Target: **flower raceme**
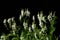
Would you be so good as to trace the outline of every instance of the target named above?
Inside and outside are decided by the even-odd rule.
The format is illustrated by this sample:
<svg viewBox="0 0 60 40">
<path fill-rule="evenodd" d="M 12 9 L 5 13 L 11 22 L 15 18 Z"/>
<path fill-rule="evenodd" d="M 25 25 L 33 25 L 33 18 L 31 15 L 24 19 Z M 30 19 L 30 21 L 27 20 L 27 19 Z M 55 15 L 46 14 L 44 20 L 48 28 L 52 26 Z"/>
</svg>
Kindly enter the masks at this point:
<svg viewBox="0 0 60 40">
<path fill-rule="evenodd" d="M 30 17 L 30 11 L 28 11 L 28 9 L 25 10 L 25 11 L 22 8 L 21 13 L 19 17 L 19 19 L 18 19 L 20 23 L 18 26 L 15 20 L 14 20 L 16 18 L 13 17 L 8 19 L 8 20 L 7 19 L 4 19 L 4 21 L 3 22 L 5 26 L 7 26 L 6 22 L 8 22 L 10 28 L 12 29 L 10 31 L 12 31 L 13 32 L 8 34 L 8 35 L 3 35 L 6 36 L 6 39 L 5 40 L 9 40 L 9 38 L 11 36 L 13 37 L 12 40 L 15 40 L 15 36 L 17 39 L 16 40 L 19 40 L 20 39 L 20 40 L 51 40 L 54 39 L 54 38 L 51 37 L 55 37 L 53 36 L 53 33 L 55 30 L 53 32 L 51 31 L 52 29 L 55 29 L 53 25 L 51 22 L 54 20 L 55 21 L 54 18 L 55 18 L 55 13 L 52 15 L 52 12 L 48 16 L 43 16 L 43 11 L 42 11 L 36 15 L 38 19 L 37 20 L 39 21 L 39 24 L 38 24 L 35 22 L 36 20 L 35 20 L 35 15 L 32 16 L 32 20 L 33 20 L 32 24 L 30 24 L 28 23 L 30 20 L 28 20 L 29 18 L 26 17 Z M 46 19 L 45 19 L 47 17 L 47 20 L 49 20 L 50 23 L 51 23 L 51 26 L 49 26 L 50 30 L 49 33 L 51 33 L 52 32 L 52 34 L 49 34 L 47 33 L 48 29 L 46 23 L 49 23 L 46 21 Z M 37 25 L 39 25 L 39 27 L 41 27 L 41 29 L 39 29 L 37 28 L 38 26 Z M 26 21 L 26 18 L 27 18 L 27 21 Z M 25 17 L 23 18 L 24 15 Z M 16 32 L 18 32 L 17 34 Z M 9 34 L 10 36 L 8 36 Z M 5 27 L 8 28 L 8 27 Z M 54 17 L 52 18 L 52 17 Z M 22 25 L 24 25 L 22 26 Z M 18 29 L 20 29 L 18 30 Z M 35 34 L 33 35 L 33 34 Z M 47 35 L 49 35 L 47 36 Z M 27 21 L 28 21 L 28 22 Z M 54 23 L 54 22 L 53 22 Z M 45 23 L 45 24 L 44 23 Z M 21 24 L 22 24 L 22 25 Z M 52 26 L 52 27 L 51 26 Z M 32 30 L 33 30 L 33 31 Z M 11 34 L 11 35 L 10 35 Z M 1 35 L 2 36 L 2 35 Z M 12 35 L 13 35 L 13 36 Z M 5 38 L 5 37 L 4 37 Z M 14 39 L 13 39 L 14 38 Z M 56 39 L 57 39 L 57 38 Z"/>
</svg>

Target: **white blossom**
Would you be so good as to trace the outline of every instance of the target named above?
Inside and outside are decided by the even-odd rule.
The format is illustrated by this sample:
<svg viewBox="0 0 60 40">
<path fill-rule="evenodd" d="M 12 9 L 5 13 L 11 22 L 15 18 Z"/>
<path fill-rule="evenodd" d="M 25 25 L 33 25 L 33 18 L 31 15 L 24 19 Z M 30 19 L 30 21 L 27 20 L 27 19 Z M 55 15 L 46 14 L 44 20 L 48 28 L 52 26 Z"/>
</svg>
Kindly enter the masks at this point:
<svg viewBox="0 0 60 40">
<path fill-rule="evenodd" d="M 15 36 L 15 31 L 13 29 L 13 33 Z"/>
<path fill-rule="evenodd" d="M 46 23 L 45 17 L 43 17 L 42 20 Z"/>
<path fill-rule="evenodd" d="M 26 16 L 30 16 L 30 11 L 29 13 L 28 8 L 25 12 Z"/>
<path fill-rule="evenodd" d="M 14 21 L 14 17 L 11 18 L 12 22 Z"/>
<path fill-rule="evenodd" d="M 6 25 L 7 20 L 5 18 L 3 22 L 6 27 L 7 27 L 7 23 Z"/>
<path fill-rule="evenodd" d="M 33 20 L 35 20 L 35 17 L 33 15 Z"/>
<path fill-rule="evenodd" d="M 11 18 L 10 18 L 6 21 L 9 23 L 11 23 Z"/>
<path fill-rule="evenodd" d="M 43 32 L 45 32 L 46 28 L 47 30 L 46 26 L 40 30 Z"/>
<path fill-rule="evenodd" d="M 1 35 L 1 39 L 4 38 L 4 35 Z"/>
<path fill-rule="evenodd" d="M 43 25 L 43 22 L 40 21 L 39 24 L 39 25 L 42 29 Z"/>
<path fill-rule="evenodd" d="M 40 27 L 44 27 L 43 26 L 42 20 L 45 21 L 43 15 L 41 11 L 41 14 L 36 15 L 38 16 L 39 24 Z"/>
<path fill-rule="evenodd" d="M 40 16 L 41 20 L 43 16 L 43 13 L 41 13 Z"/>
<path fill-rule="evenodd" d="M 36 25 L 32 24 L 32 28 L 34 31 L 34 26 Z"/>
<path fill-rule="evenodd" d="M 12 30 L 16 30 L 16 23 L 13 23 L 12 28 Z"/>
<path fill-rule="evenodd" d="M 21 40 L 25 39 L 23 38 L 25 37 L 20 37 Z"/>
<path fill-rule="evenodd" d="M 3 22 L 5 24 L 7 20 L 5 18 Z"/>
<path fill-rule="evenodd" d="M 24 10 L 22 8 L 21 12 L 21 16 L 25 15 L 24 14 Z"/>
<path fill-rule="evenodd" d="M 5 35 L 1 35 L 1 39 L 4 40 L 5 40 Z"/>
<path fill-rule="evenodd" d="M 37 38 L 36 33 L 34 33 L 35 38 Z"/>
<path fill-rule="evenodd" d="M 25 26 L 25 22 L 23 22 L 23 26 Z"/>
<path fill-rule="evenodd" d="M 41 31 L 44 32 L 44 28 L 42 28 Z"/>
<path fill-rule="evenodd" d="M 40 17 L 39 12 L 37 16 L 39 21 L 41 20 Z"/>
<path fill-rule="evenodd" d="M 29 25 L 25 22 L 23 22 L 24 29 L 26 29 L 28 26 Z"/>
<path fill-rule="evenodd" d="M 15 34 L 16 28 L 16 23 L 13 23 L 12 28 L 13 34 Z"/>
<path fill-rule="evenodd" d="M 37 16 L 39 20 L 39 12 L 37 15 Z"/>
<path fill-rule="evenodd" d="M 47 38 L 46 36 L 46 40 L 49 40 L 48 36 Z"/>
<path fill-rule="evenodd" d="M 48 16 L 48 20 L 51 21 L 52 19 L 52 11 Z"/>
<path fill-rule="evenodd" d="M 31 32 L 31 27 L 29 27 L 29 32 Z"/>
<path fill-rule="evenodd" d="M 40 30 L 39 34 L 43 33 L 41 32 Z"/>
<path fill-rule="evenodd" d="M 19 19 L 21 20 L 22 16 L 20 15 Z"/>
</svg>

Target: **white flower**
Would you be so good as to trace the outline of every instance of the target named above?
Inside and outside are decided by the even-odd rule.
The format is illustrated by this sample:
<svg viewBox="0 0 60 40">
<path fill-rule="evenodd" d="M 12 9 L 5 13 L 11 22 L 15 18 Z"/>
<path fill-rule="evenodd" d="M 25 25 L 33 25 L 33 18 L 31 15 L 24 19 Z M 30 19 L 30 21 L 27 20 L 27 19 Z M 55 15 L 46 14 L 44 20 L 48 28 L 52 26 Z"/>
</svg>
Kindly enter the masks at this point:
<svg viewBox="0 0 60 40">
<path fill-rule="evenodd" d="M 20 15 L 19 19 L 21 20 L 22 16 Z"/>
<path fill-rule="evenodd" d="M 34 26 L 36 25 L 32 24 L 32 28 L 34 31 Z"/>
<path fill-rule="evenodd" d="M 42 17 L 38 16 L 39 23 L 42 19 Z"/>
<path fill-rule="evenodd" d="M 39 20 L 42 20 L 43 16 L 42 10 L 40 13 Z"/>
<path fill-rule="evenodd" d="M 35 17 L 33 15 L 33 20 L 35 20 Z"/>
<path fill-rule="evenodd" d="M 42 28 L 41 31 L 44 32 L 44 28 Z"/>
<path fill-rule="evenodd" d="M 43 16 L 42 11 L 39 17 L 39 13 L 38 16 L 39 24 L 42 28 L 43 26 L 42 20 L 45 21 L 45 18 Z"/>
<path fill-rule="evenodd" d="M 39 34 L 43 33 L 41 32 L 40 30 Z"/>
<path fill-rule="evenodd" d="M 31 32 L 31 27 L 29 27 L 29 32 Z"/>
<path fill-rule="evenodd" d="M 15 31 L 13 29 L 13 33 L 15 36 Z"/>
<path fill-rule="evenodd" d="M 1 38 L 3 40 L 5 40 L 5 35 L 2 35 Z"/>
<path fill-rule="evenodd" d="M 25 12 L 26 16 L 30 16 L 30 11 L 29 13 L 28 8 Z"/>
<path fill-rule="evenodd" d="M 5 24 L 7 20 L 5 18 L 3 22 Z"/>
<path fill-rule="evenodd" d="M 39 14 L 38 12 L 37 17 L 39 20 Z"/>
<path fill-rule="evenodd" d="M 16 30 L 16 23 L 13 23 L 12 28 L 12 30 Z"/>
<path fill-rule="evenodd" d="M 3 36 L 2 34 L 1 39 L 4 38 L 4 34 Z"/>
<path fill-rule="evenodd" d="M 22 8 L 21 12 L 21 16 L 25 15 L 24 14 L 24 10 Z"/>
<path fill-rule="evenodd" d="M 14 17 L 11 18 L 12 22 L 14 21 Z"/>
<path fill-rule="evenodd" d="M 52 11 L 48 16 L 48 20 L 51 21 L 52 19 Z"/>
<path fill-rule="evenodd" d="M 38 16 L 37 14 L 39 22 L 43 21 L 46 22 L 45 17 L 45 15 L 44 17 L 41 11 L 40 15 L 40 17 L 38 13 Z"/>
<path fill-rule="evenodd" d="M 23 38 L 25 37 L 20 37 L 21 40 L 25 39 Z"/>
<path fill-rule="evenodd" d="M 34 33 L 35 38 L 37 38 L 36 33 Z"/>
<path fill-rule="evenodd" d="M 43 13 L 41 13 L 40 16 L 41 19 L 43 17 Z"/>
<path fill-rule="evenodd" d="M 23 22 L 24 29 L 26 29 L 28 26 L 29 25 L 25 22 Z"/>
<path fill-rule="evenodd" d="M 23 26 L 25 26 L 25 22 L 23 22 Z"/>
<path fill-rule="evenodd" d="M 37 17 L 39 17 L 39 13 L 38 12 Z"/>
<path fill-rule="evenodd" d="M 40 21 L 39 24 L 39 25 L 42 29 L 43 25 L 43 22 Z"/>
<path fill-rule="evenodd" d="M 40 30 L 43 32 L 45 32 L 46 28 L 47 30 L 46 26 Z"/>
<path fill-rule="evenodd" d="M 16 23 L 13 23 L 12 27 L 13 33 L 14 34 L 15 34 L 16 28 Z"/>
<path fill-rule="evenodd" d="M 6 25 L 7 20 L 5 18 L 3 22 L 5 26 L 6 27 L 7 27 L 7 23 Z"/>
<path fill-rule="evenodd" d="M 46 36 L 46 40 L 49 40 L 48 36 L 47 38 Z"/>
<path fill-rule="evenodd" d="M 11 18 L 10 18 L 6 21 L 9 23 L 11 23 Z"/>
<path fill-rule="evenodd" d="M 46 23 L 45 17 L 43 17 L 42 20 Z"/>
</svg>

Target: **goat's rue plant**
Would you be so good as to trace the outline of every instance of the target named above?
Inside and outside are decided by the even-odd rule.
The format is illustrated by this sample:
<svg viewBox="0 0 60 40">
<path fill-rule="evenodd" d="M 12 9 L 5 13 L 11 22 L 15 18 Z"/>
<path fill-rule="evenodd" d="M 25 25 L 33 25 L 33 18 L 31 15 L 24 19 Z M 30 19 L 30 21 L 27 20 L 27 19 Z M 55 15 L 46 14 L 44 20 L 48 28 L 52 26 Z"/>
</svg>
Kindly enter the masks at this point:
<svg viewBox="0 0 60 40">
<path fill-rule="evenodd" d="M 3 22 L 5 26 L 8 30 L 8 27 L 10 28 L 10 33 L 6 34 L 5 35 L 3 31 L 3 34 L 1 36 L 1 40 L 58 40 L 58 38 L 54 35 L 56 34 L 53 34 L 56 28 L 54 27 L 56 20 L 55 22 L 56 18 L 55 13 L 51 13 L 53 12 L 49 13 L 49 15 L 47 16 L 43 16 L 43 11 L 42 11 L 36 15 L 38 19 L 36 20 L 35 19 L 35 15 L 32 16 L 32 20 L 34 21 L 31 22 L 32 24 L 29 23 L 30 21 L 29 17 L 30 19 L 30 11 L 29 13 L 28 9 L 24 11 L 22 8 L 21 13 L 19 17 L 20 18 L 16 20 L 18 21 L 19 19 L 19 25 L 17 25 L 17 24 L 14 17 L 8 19 L 8 20 L 6 19 L 5 18 Z M 36 23 L 35 21 L 39 20 L 37 21 L 39 21 L 39 24 Z M 47 20 L 48 20 L 50 24 L 48 24 Z M 39 29 L 37 25 L 38 25 L 39 25 L 40 29 Z M 9 25 L 9 26 L 7 26 L 7 22 Z M 51 26 L 47 26 L 47 24 L 49 25 Z M 48 29 L 49 27 L 49 31 Z"/>
</svg>

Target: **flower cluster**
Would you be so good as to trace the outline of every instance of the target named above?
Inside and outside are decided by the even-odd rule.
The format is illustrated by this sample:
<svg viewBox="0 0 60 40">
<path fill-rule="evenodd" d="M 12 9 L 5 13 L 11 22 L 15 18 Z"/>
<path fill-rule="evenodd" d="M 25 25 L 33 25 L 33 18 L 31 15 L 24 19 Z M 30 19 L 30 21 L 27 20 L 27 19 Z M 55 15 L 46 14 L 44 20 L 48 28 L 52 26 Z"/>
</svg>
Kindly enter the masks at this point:
<svg viewBox="0 0 60 40">
<path fill-rule="evenodd" d="M 54 26 L 56 18 L 55 13 L 52 15 L 52 11 L 48 16 L 43 16 L 43 11 L 42 11 L 36 15 L 38 19 L 36 20 L 39 20 L 39 24 L 38 24 L 41 29 L 36 28 L 38 27 L 36 21 L 35 23 L 36 19 L 35 21 L 35 16 L 32 16 L 32 20 L 33 20 L 32 24 L 27 23 L 31 20 L 29 20 L 30 16 L 30 13 L 27 8 L 24 12 L 23 8 L 21 11 L 21 13 L 18 20 L 19 20 L 20 24 L 20 25 L 17 25 L 17 24 L 14 17 L 7 19 L 9 20 L 5 19 L 4 20 L 3 22 L 7 29 L 8 29 L 8 27 L 10 28 L 10 33 L 6 35 L 6 34 L 3 33 L 3 35 L 1 35 L 1 39 L 4 40 L 57 40 L 57 38 L 58 37 L 54 36 L 53 32 L 54 34 L 55 28 Z M 49 31 L 50 29 L 49 34 L 47 33 L 48 29 L 46 23 L 49 23 L 46 21 L 46 17 L 47 19 L 50 23 L 49 29 L 50 27 Z M 10 25 L 8 26 L 7 27 L 7 23 Z M 44 23 L 45 23 L 45 24 L 44 25 Z M 21 24 L 22 24 L 23 25 L 21 25 Z"/>
</svg>

